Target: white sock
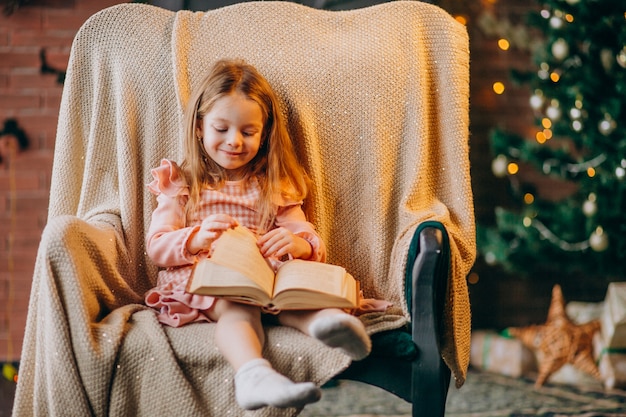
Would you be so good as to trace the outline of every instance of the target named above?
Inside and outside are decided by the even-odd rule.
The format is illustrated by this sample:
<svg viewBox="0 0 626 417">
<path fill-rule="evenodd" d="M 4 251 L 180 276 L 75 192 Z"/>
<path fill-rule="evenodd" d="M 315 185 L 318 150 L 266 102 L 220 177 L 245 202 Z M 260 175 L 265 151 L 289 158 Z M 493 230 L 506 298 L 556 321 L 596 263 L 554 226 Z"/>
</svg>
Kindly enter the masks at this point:
<svg viewBox="0 0 626 417">
<path fill-rule="evenodd" d="M 313 382 L 296 383 L 274 370 L 268 361 L 260 358 L 252 360 L 242 365 L 235 375 L 235 388 L 236 400 L 241 407 L 248 410 L 254 410 L 268 405 L 281 408 L 294 407 L 302 407 L 307 404 L 318 401 L 321 397 L 321 391 Z"/>
<path fill-rule="evenodd" d="M 366 357 L 371 351 L 371 341 L 361 320 L 356 317 L 346 313 L 321 317 L 313 321 L 309 327 L 309 332 L 312 336 L 326 344 L 327 346 L 339 348 L 354 360 L 360 360 Z"/>
</svg>

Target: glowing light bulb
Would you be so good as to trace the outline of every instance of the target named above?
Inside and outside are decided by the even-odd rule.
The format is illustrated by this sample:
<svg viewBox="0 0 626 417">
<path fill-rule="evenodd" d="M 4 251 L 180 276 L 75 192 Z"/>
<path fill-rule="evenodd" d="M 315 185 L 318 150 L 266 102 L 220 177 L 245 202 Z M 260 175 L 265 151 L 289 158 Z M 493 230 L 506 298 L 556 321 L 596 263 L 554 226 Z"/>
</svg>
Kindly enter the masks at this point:
<svg viewBox="0 0 626 417">
<path fill-rule="evenodd" d="M 493 84 L 493 90 L 496 94 L 500 95 L 501 93 L 502 95 L 505 90 L 505 87 L 503 83 L 498 81 Z"/>
</svg>

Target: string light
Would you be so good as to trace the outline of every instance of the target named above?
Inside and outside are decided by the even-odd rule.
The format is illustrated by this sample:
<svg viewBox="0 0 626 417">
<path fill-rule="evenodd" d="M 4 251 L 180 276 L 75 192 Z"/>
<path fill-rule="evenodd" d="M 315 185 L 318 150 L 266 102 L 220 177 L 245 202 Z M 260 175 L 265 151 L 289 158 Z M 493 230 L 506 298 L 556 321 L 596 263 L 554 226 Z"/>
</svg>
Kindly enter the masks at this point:
<svg viewBox="0 0 626 417">
<path fill-rule="evenodd" d="M 504 93 L 505 89 L 505 87 L 503 83 L 498 81 L 493 84 L 493 91 L 497 94 L 499 95 Z"/>
<path fill-rule="evenodd" d="M 538 131 L 535 136 L 536 141 L 541 144 L 545 143 L 547 139 L 543 131 Z"/>
<path fill-rule="evenodd" d="M 524 202 L 528 205 L 532 204 L 534 201 L 534 195 L 530 193 L 526 193 L 524 196 Z"/>
<path fill-rule="evenodd" d="M 502 38 L 498 40 L 498 44 L 499 48 L 505 51 L 506 51 L 510 48 L 510 44 L 508 40 L 503 38 Z"/>
<path fill-rule="evenodd" d="M 574 252 L 586 250 L 590 247 L 590 243 L 588 239 L 580 242 L 572 243 L 566 241 L 559 238 L 551 231 L 540 221 L 534 218 L 531 222 L 531 226 L 535 228 L 540 234 L 544 238 L 551 243 L 559 247 L 562 251 Z M 523 223 L 526 225 L 526 222 Z"/>
<path fill-rule="evenodd" d="M 512 175 L 518 174 L 519 168 L 518 164 L 514 162 L 510 162 L 507 166 L 507 172 Z"/>
</svg>

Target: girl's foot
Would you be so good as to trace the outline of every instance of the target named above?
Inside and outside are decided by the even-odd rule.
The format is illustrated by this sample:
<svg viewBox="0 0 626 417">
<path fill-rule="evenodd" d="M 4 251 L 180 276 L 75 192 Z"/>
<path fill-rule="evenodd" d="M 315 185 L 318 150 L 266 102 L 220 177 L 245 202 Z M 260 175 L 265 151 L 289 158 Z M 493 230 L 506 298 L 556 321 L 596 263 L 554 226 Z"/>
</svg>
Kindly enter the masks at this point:
<svg viewBox="0 0 626 417">
<path fill-rule="evenodd" d="M 241 366 L 235 376 L 235 388 L 236 400 L 241 407 L 248 410 L 254 410 L 266 406 L 272 406 L 281 408 L 294 407 L 301 407 L 317 401 L 321 398 L 321 391 L 316 385 L 310 382 L 296 383 L 274 370 L 266 359 L 254 359 Z"/>
<path fill-rule="evenodd" d="M 309 325 L 309 334 L 329 346 L 341 349 L 354 360 L 360 360 L 366 357 L 371 351 L 371 341 L 362 322 L 357 317 L 347 314 L 338 314 L 334 315 L 324 316 L 315 320 Z"/>
</svg>

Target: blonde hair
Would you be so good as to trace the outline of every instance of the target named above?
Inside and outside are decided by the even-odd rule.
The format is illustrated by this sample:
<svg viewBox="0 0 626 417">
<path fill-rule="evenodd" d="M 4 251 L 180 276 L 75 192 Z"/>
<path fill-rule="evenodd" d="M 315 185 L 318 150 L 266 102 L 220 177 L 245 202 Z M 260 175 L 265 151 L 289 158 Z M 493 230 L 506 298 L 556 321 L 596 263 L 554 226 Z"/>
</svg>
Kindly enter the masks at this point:
<svg viewBox="0 0 626 417">
<path fill-rule="evenodd" d="M 221 187 L 226 179 L 226 171 L 210 158 L 204 148 L 202 140 L 196 136 L 196 128 L 218 99 L 231 94 L 240 93 L 260 106 L 263 118 L 263 128 L 261 142 L 257 155 L 248 163 L 248 170 L 245 176 L 245 180 L 258 179 L 261 189 L 261 195 L 258 210 L 260 214 L 259 223 L 260 230 L 268 230 L 274 222 L 275 212 L 274 198 L 278 195 L 293 201 L 304 200 L 308 191 L 308 178 L 304 170 L 298 162 L 277 97 L 267 80 L 252 66 L 240 60 L 223 60 L 217 62 L 209 73 L 192 94 L 186 108 L 184 118 L 185 128 L 183 142 L 183 159 L 181 166 L 190 188 L 190 197 L 186 207 L 187 219 L 193 214 L 199 203 L 201 190 L 207 187 L 216 189 Z"/>
</svg>

